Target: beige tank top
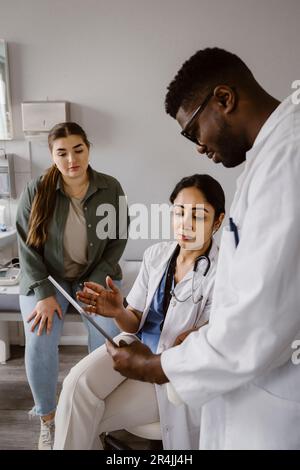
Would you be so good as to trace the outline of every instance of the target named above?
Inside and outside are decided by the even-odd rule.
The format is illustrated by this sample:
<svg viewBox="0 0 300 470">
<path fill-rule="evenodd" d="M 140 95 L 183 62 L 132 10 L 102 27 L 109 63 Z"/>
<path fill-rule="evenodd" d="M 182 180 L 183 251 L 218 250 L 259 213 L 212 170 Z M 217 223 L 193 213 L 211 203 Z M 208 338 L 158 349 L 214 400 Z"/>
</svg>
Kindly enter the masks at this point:
<svg viewBox="0 0 300 470">
<path fill-rule="evenodd" d="M 86 221 L 83 210 L 83 200 L 74 197 L 70 197 L 69 211 L 65 227 L 63 244 L 64 250 L 64 260 L 65 280 L 73 280 L 79 277 L 84 270 L 87 263 L 88 248 Z"/>
</svg>

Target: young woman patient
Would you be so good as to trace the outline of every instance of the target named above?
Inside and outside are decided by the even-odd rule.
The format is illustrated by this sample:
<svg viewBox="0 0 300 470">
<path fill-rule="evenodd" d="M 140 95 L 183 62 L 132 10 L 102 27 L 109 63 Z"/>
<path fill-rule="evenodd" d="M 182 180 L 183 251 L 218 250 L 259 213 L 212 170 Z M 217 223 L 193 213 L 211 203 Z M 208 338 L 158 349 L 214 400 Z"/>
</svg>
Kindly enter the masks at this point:
<svg viewBox="0 0 300 470">
<path fill-rule="evenodd" d="M 181 179 L 169 197 L 173 207 L 173 225 L 176 241 L 155 244 L 145 251 L 140 272 L 127 298 L 128 306 L 124 308 L 122 294 L 108 275 L 106 281 L 108 289 L 94 282 L 85 282 L 85 289 L 77 293 L 78 300 L 86 304 L 85 311 L 112 318 L 124 333 L 115 338 L 116 343 L 123 338 L 127 343 L 139 339 L 154 352 L 159 353 L 182 342 L 188 334 L 197 334 L 196 330 L 208 323 L 217 263 L 218 249 L 213 237 L 223 221 L 225 210 L 225 198 L 221 185 L 209 175 L 195 175 Z M 114 370 L 105 346 L 101 346 L 78 363 L 65 379 L 56 414 L 56 425 L 54 449 L 102 449 L 99 434 L 112 431 L 160 421 L 164 449 L 198 449 L 200 409 L 192 409 L 183 403 L 175 407 L 168 399 L 166 385 L 156 385 L 127 379 Z"/>
<path fill-rule="evenodd" d="M 69 303 L 54 287 L 48 279 L 50 273 L 73 297 L 84 281 L 93 281 L 105 285 L 105 278 L 108 273 L 119 285 L 122 275 L 118 262 L 126 246 L 126 239 L 111 237 L 101 239 L 96 236 L 96 229 L 99 219 L 96 212 L 100 206 L 112 205 L 119 215 L 119 197 L 125 196 L 120 183 L 113 177 L 97 171 L 90 166 L 90 143 L 84 130 L 76 122 L 63 122 L 53 127 L 48 136 L 49 150 L 52 164 L 43 175 L 31 181 L 24 190 L 20 199 L 16 219 L 21 269 L 20 294 L 20 304 L 24 325 L 26 339 L 25 358 L 26 373 L 34 400 L 33 414 L 40 416 L 41 428 L 38 446 L 40 450 L 52 450 L 54 434 L 54 418 L 57 400 L 57 384 L 59 368 L 58 346 L 62 332 L 65 316 Z M 105 342 L 102 336 L 83 318 L 88 334 L 89 353 Z M 117 335 L 119 330 L 113 320 L 98 316 L 96 321 L 112 335 Z"/>
</svg>

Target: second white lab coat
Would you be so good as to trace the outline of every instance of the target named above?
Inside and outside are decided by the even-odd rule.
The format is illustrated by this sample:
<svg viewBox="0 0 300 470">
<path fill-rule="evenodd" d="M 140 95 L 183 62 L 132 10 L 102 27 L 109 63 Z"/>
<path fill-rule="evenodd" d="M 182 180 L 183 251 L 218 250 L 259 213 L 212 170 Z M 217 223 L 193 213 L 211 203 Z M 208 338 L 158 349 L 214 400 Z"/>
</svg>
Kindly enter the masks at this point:
<svg viewBox="0 0 300 470">
<path fill-rule="evenodd" d="M 214 241 L 209 254 L 211 265 L 207 274 L 203 279 L 202 302 L 194 304 L 191 298 L 181 303 L 172 297 L 166 316 L 157 349 L 157 354 L 171 347 L 178 335 L 194 327 L 200 327 L 209 319 L 218 255 L 218 247 Z M 164 449 L 197 449 L 199 440 L 200 407 L 190 407 L 183 403 L 179 406 L 175 406 L 168 400 L 167 385 L 155 385 L 159 411 L 162 436 Z M 162 242 L 152 246 L 145 251 L 141 268 L 137 278 L 127 298 L 128 304 L 134 308 L 143 312 L 139 328 L 141 330 L 147 317 L 151 303 L 167 266 L 169 260 L 177 244 L 176 242 Z M 178 299 L 185 299 L 191 294 L 192 280 L 192 270 L 175 286 L 175 293 Z M 198 267 L 199 273 L 203 273 L 207 267 L 204 260 Z M 200 285 L 195 281 L 196 299 L 200 292 L 196 289 Z"/>
<path fill-rule="evenodd" d="M 162 365 L 165 373 L 182 400 L 194 406 L 202 406 L 200 442 L 200 449 L 300 449 L 300 366 L 292 363 L 292 344 L 295 339 L 300 339 L 300 198 L 299 194 L 300 174 L 300 107 L 293 104 L 288 97 L 272 114 L 261 129 L 252 148 L 247 154 L 245 169 L 238 181 L 237 189 L 230 213 L 239 229 L 240 242 L 236 248 L 233 234 L 227 226 L 223 229 L 213 301 L 209 325 L 192 334 L 179 346 L 162 353 Z"/>
</svg>

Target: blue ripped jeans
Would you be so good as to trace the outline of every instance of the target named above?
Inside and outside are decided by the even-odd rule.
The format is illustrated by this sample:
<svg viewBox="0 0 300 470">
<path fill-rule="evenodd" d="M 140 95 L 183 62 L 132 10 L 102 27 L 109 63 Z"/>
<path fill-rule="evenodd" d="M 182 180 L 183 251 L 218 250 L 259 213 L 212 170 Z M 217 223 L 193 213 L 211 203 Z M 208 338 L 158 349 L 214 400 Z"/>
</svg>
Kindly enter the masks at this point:
<svg viewBox="0 0 300 470">
<path fill-rule="evenodd" d="M 37 301 L 33 292 L 32 294 L 27 296 L 23 295 L 20 296 L 20 306 L 23 319 L 26 340 L 25 355 L 25 367 L 28 380 L 33 396 L 35 405 L 32 413 L 42 416 L 47 415 L 56 410 L 56 404 L 57 386 L 59 367 L 59 356 L 58 347 L 64 322 L 55 314 L 53 318 L 53 323 L 51 333 L 47 335 L 44 328 L 42 336 L 37 336 L 37 327 L 34 332 L 29 331 L 33 320 L 27 324 L 27 320 L 34 309 Z M 83 316 L 82 318 L 84 323 L 88 331 L 88 351 L 91 352 L 106 342 L 104 338 Z M 113 337 L 120 333 L 116 325 L 112 319 L 98 316 L 94 316 L 95 321 Z M 79 290 L 79 284 L 58 280 L 62 287 L 74 298 L 77 290 Z M 65 315 L 69 305 L 68 300 L 58 291 L 56 291 L 56 298 L 61 307 L 63 315 Z M 119 288 L 122 281 L 113 281 Z"/>
</svg>

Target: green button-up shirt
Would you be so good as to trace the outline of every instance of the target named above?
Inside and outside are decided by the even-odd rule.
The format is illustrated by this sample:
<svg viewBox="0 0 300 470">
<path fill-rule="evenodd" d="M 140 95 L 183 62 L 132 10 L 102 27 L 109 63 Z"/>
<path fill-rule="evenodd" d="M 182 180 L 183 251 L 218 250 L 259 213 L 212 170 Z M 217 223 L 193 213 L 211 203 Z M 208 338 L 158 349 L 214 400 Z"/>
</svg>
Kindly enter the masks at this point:
<svg viewBox="0 0 300 470">
<path fill-rule="evenodd" d="M 118 262 L 127 244 L 127 229 L 129 221 L 126 208 L 125 221 L 125 231 L 123 226 L 122 233 L 119 233 L 119 196 L 125 196 L 120 184 L 116 179 L 108 175 L 97 172 L 89 166 L 89 187 L 83 201 L 83 208 L 86 221 L 88 245 L 88 261 L 84 271 L 76 282 L 93 281 L 105 285 L 105 279 L 108 274 L 115 280 L 120 280 L 123 276 Z M 55 294 L 55 289 L 47 278 L 49 274 L 58 279 L 64 279 L 64 259 L 63 246 L 64 230 L 69 210 L 70 199 L 64 192 L 61 177 L 59 177 L 56 189 L 56 202 L 53 216 L 48 227 L 48 236 L 42 254 L 26 244 L 28 229 L 28 223 L 32 204 L 41 176 L 28 183 L 21 195 L 17 211 L 16 226 L 18 237 L 19 254 L 21 270 L 20 295 L 29 295 L 33 290 L 38 301 Z M 105 215 L 97 215 L 97 208 L 102 204 L 111 204 L 116 210 L 115 232 L 116 236 L 99 239 L 96 232 L 96 226 Z"/>
</svg>

